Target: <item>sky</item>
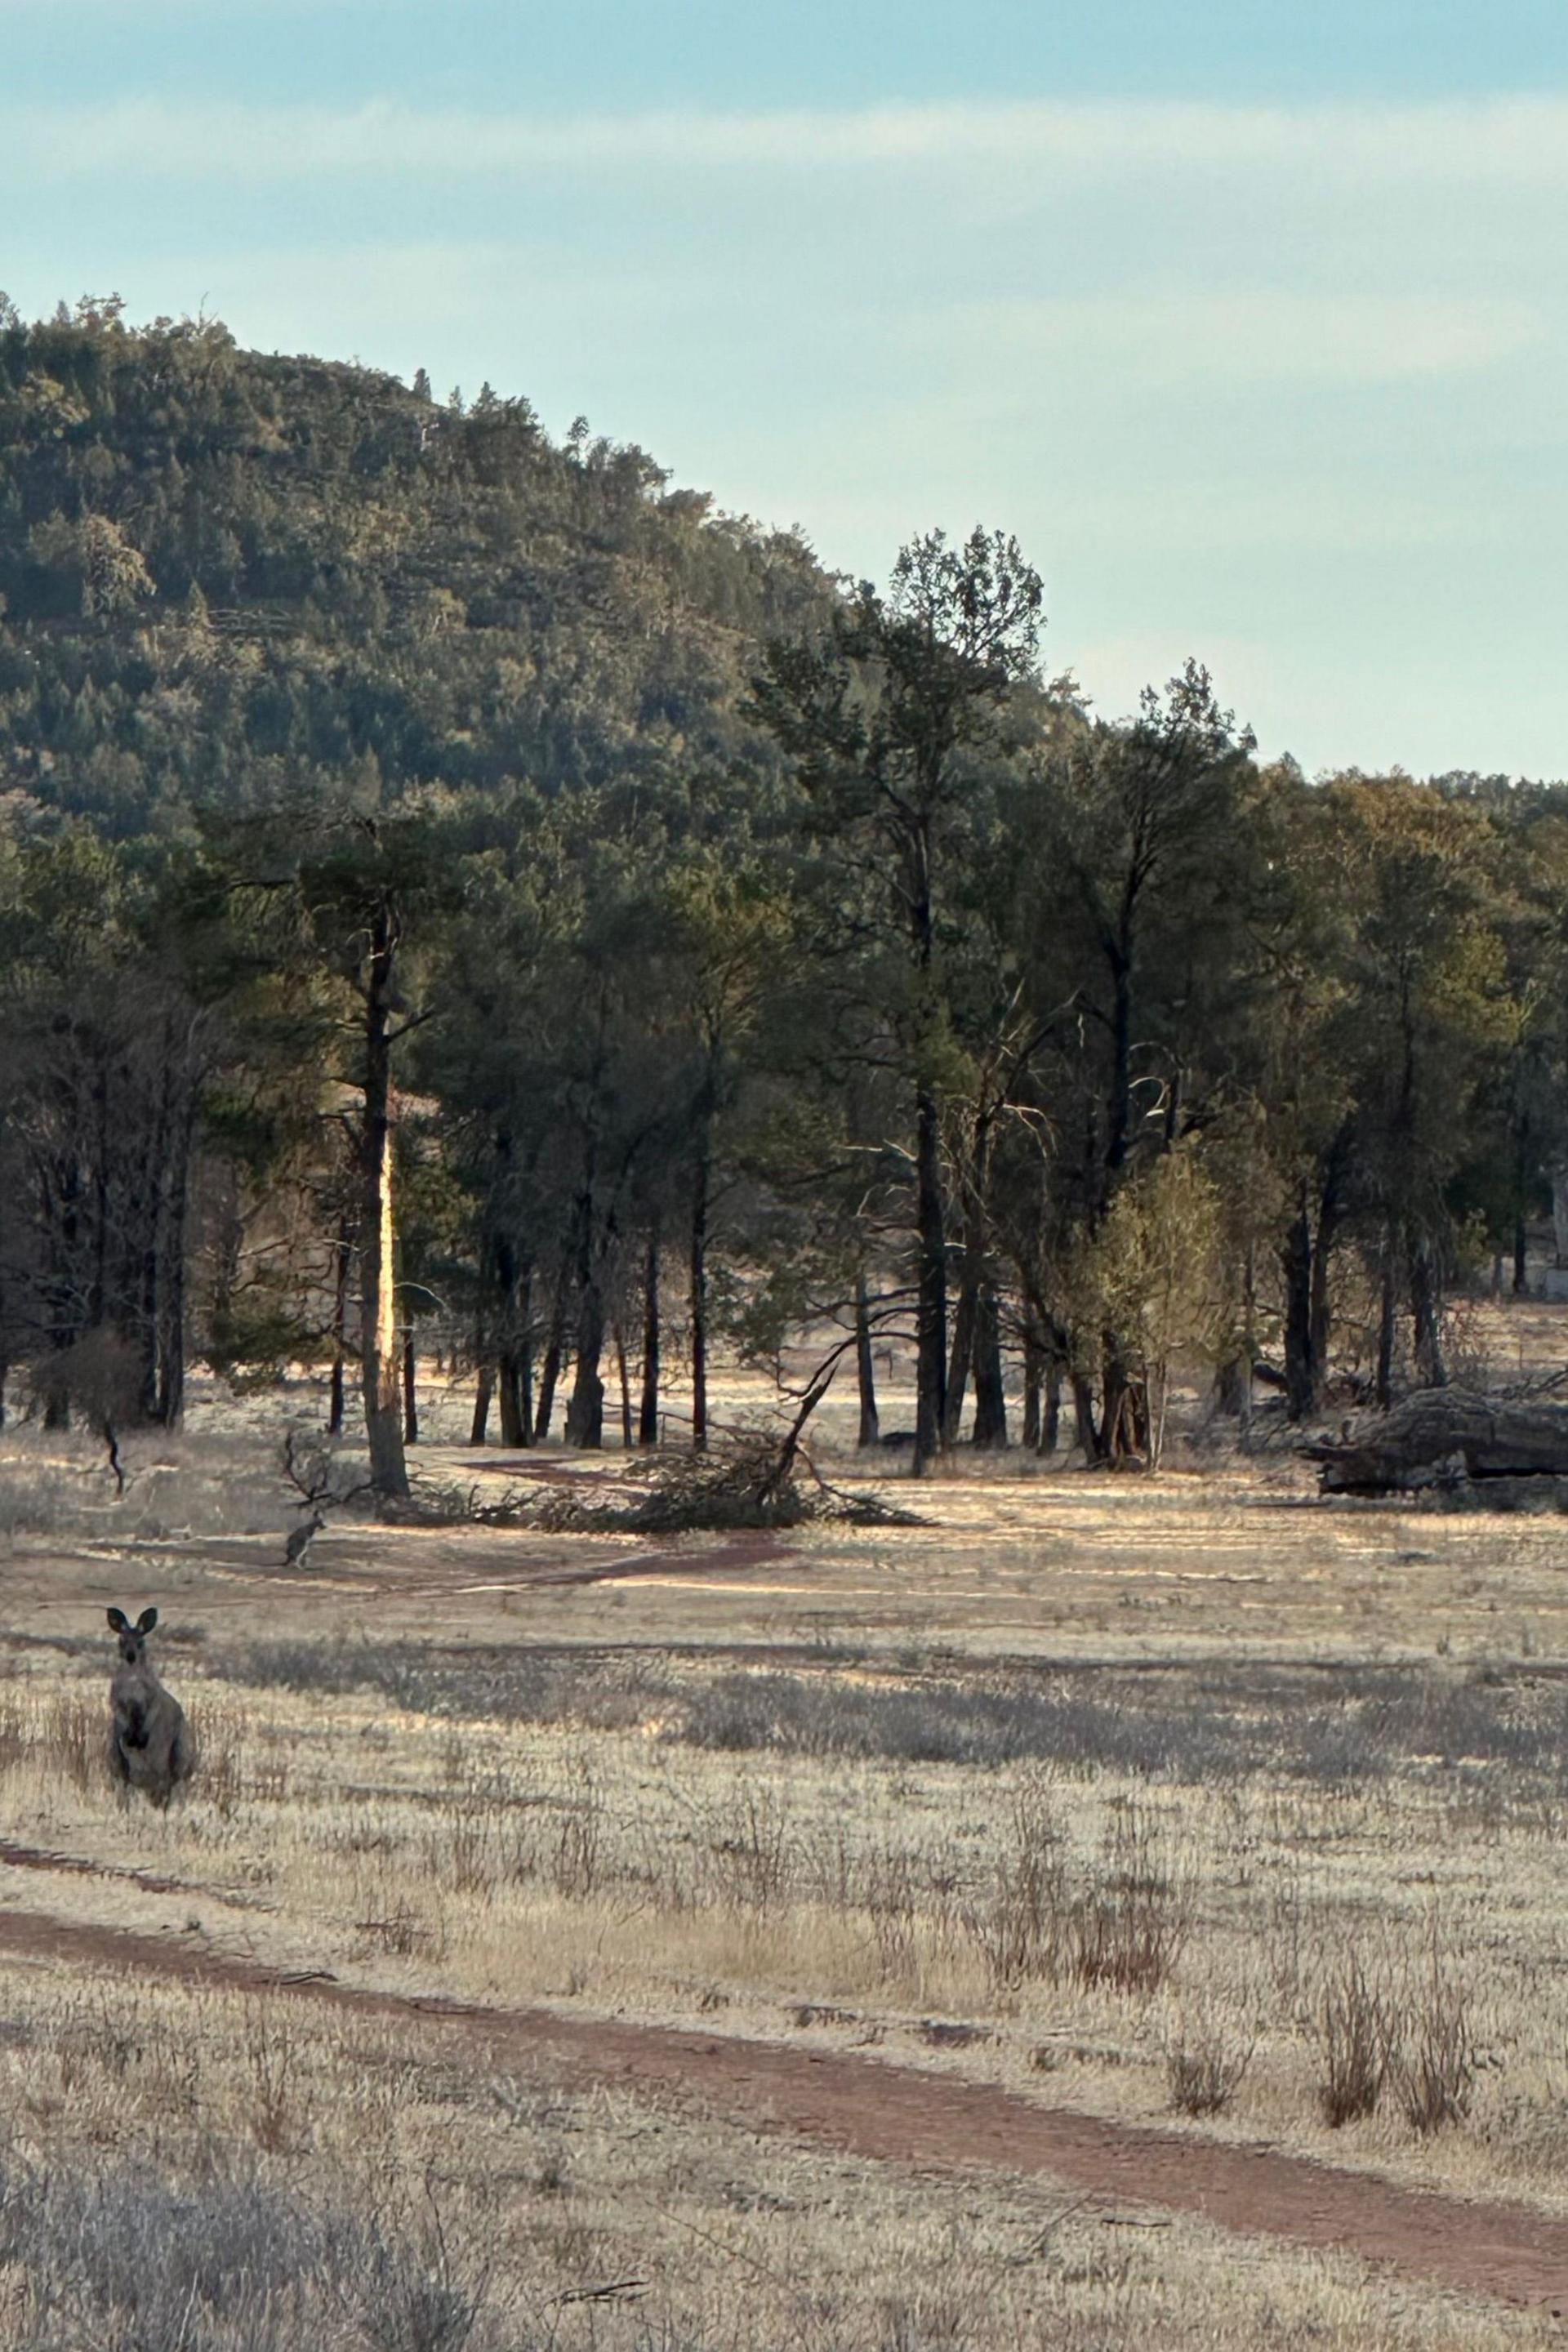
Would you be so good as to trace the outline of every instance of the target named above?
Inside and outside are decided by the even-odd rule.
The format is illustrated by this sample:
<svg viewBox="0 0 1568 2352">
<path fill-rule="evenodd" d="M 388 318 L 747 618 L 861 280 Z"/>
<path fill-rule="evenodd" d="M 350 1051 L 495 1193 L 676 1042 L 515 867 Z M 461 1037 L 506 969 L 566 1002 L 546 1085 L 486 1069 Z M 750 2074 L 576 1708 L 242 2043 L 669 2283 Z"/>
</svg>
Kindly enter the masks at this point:
<svg viewBox="0 0 1568 2352">
<path fill-rule="evenodd" d="M 558 435 L 580 414 L 735 510 L 804 530 L 831 569 L 884 580 L 901 541 L 935 525 L 1012 530 L 1047 581 L 1046 657 L 1113 717 L 1194 654 L 1269 756 L 1289 751 L 1310 773 L 1349 766 L 1568 776 L 1568 6 L 1549 0 L 0 0 L 0 285 L 31 315 L 83 292 L 123 294 L 132 316 L 216 312 L 246 344 L 314 352 L 529 398 Z"/>
</svg>

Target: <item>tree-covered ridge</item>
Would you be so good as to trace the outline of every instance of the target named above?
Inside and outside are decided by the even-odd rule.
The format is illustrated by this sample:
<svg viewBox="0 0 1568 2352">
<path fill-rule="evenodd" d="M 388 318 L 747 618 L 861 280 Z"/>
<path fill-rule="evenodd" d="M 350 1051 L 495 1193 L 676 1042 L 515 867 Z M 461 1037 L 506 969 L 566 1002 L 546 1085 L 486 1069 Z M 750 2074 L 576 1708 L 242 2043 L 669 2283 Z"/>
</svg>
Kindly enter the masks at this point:
<svg viewBox="0 0 1568 2352">
<path fill-rule="evenodd" d="M 483 392 L 468 408 L 363 368 L 242 352 L 216 320 L 126 325 L 117 302 L 87 303 L 31 327 L 0 304 L 0 781 L 118 834 L 174 825 L 194 802 L 250 805 L 310 773 L 372 769 L 393 793 L 419 783 L 489 789 L 519 778 L 545 792 L 626 781 L 682 791 L 768 755 L 739 714 L 750 646 L 798 623 L 826 593 L 822 574 L 799 540 L 715 516 L 703 495 L 674 490 L 646 453 L 574 434 L 552 445 L 527 404 Z"/>
<path fill-rule="evenodd" d="M 247 1378 L 301 1358 L 331 1367 L 334 1423 L 360 1388 L 377 1484 L 402 1485 L 405 1353 L 437 1344 L 474 1375 L 476 1438 L 707 1439 L 710 1352 L 720 1340 L 765 1362 L 808 1330 L 858 1383 L 863 1441 L 879 1437 L 879 1350 L 901 1340 L 918 1369 L 909 1458 L 921 1470 L 957 1444 L 1055 1446 L 1066 1426 L 1089 1461 L 1158 1459 L 1174 1364 L 1200 1368 L 1220 1414 L 1246 1413 L 1260 1380 L 1291 1416 L 1447 1377 L 1463 1337 L 1452 1303 L 1489 1264 L 1522 1285 L 1530 1220 L 1568 1202 L 1568 812 L 1560 789 L 1471 777 L 1305 777 L 1267 762 L 1196 660 L 1110 719 L 1043 667 L 1044 584 L 1005 531 L 912 539 L 882 593 L 829 582 L 800 542 L 718 517 L 632 449 L 544 436 L 524 402 L 447 403 L 363 370 L 245 353 L 208 321 L 128 329 L 111 303 L 0 334 L 0 1367 L 46 1415 L 177 1419 L 189 1352 Z"/>
</svg>

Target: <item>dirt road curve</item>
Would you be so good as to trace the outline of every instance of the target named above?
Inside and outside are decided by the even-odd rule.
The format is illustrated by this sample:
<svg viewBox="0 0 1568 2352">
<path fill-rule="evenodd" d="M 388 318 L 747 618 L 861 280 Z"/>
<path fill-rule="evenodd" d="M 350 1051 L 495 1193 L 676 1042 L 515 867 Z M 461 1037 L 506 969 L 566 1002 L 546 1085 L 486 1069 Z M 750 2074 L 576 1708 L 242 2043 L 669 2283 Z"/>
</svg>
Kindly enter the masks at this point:
<svg viewBox="0 0 1568 2352">
<path fill-rule="evenodd" d="M 1568 2223 L 1505 2204 L 1482 2204 L 1412 2191 L 1261 2148 L 1237 2147 L 1097 2118 L 1004 2092 L 853 2054 L 630 2025 L 623 2021 L 404 1998 L 313 1977 L 295 1978 L 178 1939 L 63 1920 L 26 1909 L 0 1910 L 0 1953 L 309 1998 L 352 2014 L 386 2017 L 479 2043 L 489 2066 L 543 2062 L 569 2076 L 695 2100 L 751 2127 L 785 2131 L 863 2158 L 936 2168 L 984 2164 L 1050 2175 L 1093 2199 L 1199 2215 L 1223 2229 L 1348 2252 L 1460 2291 L 1568 2312 Z"/>
</svg>

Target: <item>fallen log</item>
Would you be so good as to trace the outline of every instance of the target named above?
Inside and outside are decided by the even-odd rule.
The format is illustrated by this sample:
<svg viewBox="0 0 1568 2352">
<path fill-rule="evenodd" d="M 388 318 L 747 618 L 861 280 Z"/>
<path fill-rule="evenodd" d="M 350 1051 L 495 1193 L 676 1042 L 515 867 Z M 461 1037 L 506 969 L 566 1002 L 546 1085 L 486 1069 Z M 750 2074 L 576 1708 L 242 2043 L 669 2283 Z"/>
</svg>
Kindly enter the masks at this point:
<svg viewBox="0 0 1568 2352">
<path fill-rule="evenodd" d="M 1324 1492 L 1374 1493 L 1506 1478 L 1568 1476 L 1568 1405 L 1491 1397 L 1458 1389 L 1419 1391 L 1383 1416 L 1345 1423 L 1338 1439 L 1316 1438 L 1302 1450 L 1321 1465 L 1321 1485 Z"/>
</svg>

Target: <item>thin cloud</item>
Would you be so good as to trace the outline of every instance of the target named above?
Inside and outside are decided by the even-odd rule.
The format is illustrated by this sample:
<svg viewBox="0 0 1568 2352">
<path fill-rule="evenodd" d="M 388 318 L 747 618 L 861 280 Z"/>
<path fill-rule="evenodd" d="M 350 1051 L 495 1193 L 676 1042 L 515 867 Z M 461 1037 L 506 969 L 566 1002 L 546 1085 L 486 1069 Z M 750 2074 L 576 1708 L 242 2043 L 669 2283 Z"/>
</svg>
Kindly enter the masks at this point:
<svg viewBox="0 0 1568 2352">
<path fill-rule="evenodd" d="M 984 102 L 746 112 L 681 110 L 556 117 L 420 108 L 383 100 L 347 110 L 140 100 L 0 117 L 11 168 L 58 179 L 106 173 L 236 182 L 294 179 L 302 172 L 334 178 L 430 171 L 473 179 L 518 177 L 545 169 L 601 174 L 647 171 L 1025 169 L 1073 178 L 1268 170 L 1291 178 L 1551 186 L 1568 184 L 1568 98 L 1525 96 L 1412 106 L 1235 106 L 1176 102 Z"/>
<path fill-rule="evenodd" d="M 1282 379 L 1329 383 L 1394 382 L 1489 367 L 1515 360 L 1548 337 L 1548 321 L 1532 303 L 1485 296 L 1448 299 L 1397 295 L 1352 295 L 1278 289 L 1177 291 L 1131 289 L 1079 299 L 1023 298 L 955 304 L 923 322 L 933 350 L 951 343 L 955 332 L 984 346 L 996 359 L 1048 363 L 1068 358 L 1079 370 L 1136 364 L 1145 383 L 1218 375 L 1230 384 L 1257 384 Z"/>
</svg>

